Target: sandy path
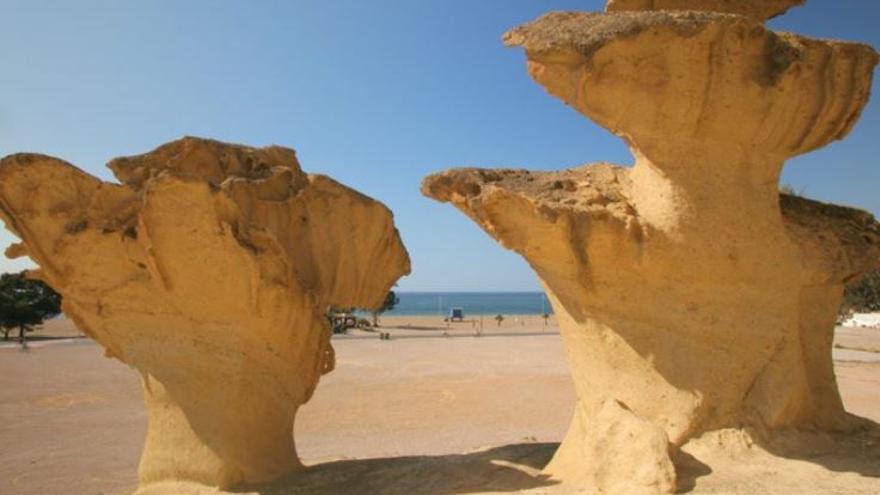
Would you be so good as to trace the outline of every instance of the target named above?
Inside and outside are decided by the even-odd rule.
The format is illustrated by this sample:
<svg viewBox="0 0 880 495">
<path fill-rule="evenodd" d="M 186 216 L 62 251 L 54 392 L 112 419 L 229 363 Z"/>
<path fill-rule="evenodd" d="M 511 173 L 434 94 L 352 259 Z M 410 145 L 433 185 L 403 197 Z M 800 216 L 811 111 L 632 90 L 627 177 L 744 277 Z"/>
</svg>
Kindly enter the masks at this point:
<svg viewBox="0 0 880 495">
<path fill-rule="evenodd" d="M 342 458 L 376 458 L 429 454 L 433 456 L 330 464 L 325 471 L 361 472 L 361 482 L 387 483 L 376 473 L 391 470 L 392 476 L 428 465 L 436 478 L 433 493 L 466 493 L 479 489 L 479 474 L 468 484 L 452 475 L 464 465 L 494 473 L 491 487 L 503 491 L 536 486 L 536 479 L 513 471 L 501 478 L 490 458 L 520 460 L 520 470 L 545 461 L 566 429 L 574 399 L 559 339 L 553 328 L 545 331 L 538 320 L 486 329 L 488 336 L 474 339 L 468 326 L 460 325 L 444 338 L 440 330 L 391 330 L 395 339 L 381 342 L 375 335 L 361 333 L 334 339 L 338 360 L 337 370 L 323 378 L 312 401 L 301 410 L 295 430 L 301 456 L 311 463 Z M 145 425 L 137 373 L 116 361 L 103 358 L 100 347 L 84 338 L 20 351 L 13 347 L 0 348 L 0 494 L 115 494 L 133 490 Z M 850 411 L 880 421 L 880 363 L 839 362 L 837 368 L 845 401 Z M 452 455 L 490 446 L 507 446 L 488 454 Z M 407 323 L 421 327 L 437 325 L 435 319 Z M 410 480 L 398 485 L 404 494 L 415 481 Z"/>
<path fill-rule="evenodd" d="M 539 441 L 559 441 L 566 427 L 574 399 L 557 334 L 471 337 L 468 332 L 454 332 L 446 339 L 437 331 L 395 331 L 400 338 L 381 342 L 375 335 L 363 334 L 334 338 L 338 369 L 323 378 L 312 401 L 301 410 L 296 427 L 297 446 L 303 459 L 313 462 L 330 458 L 375 457 L 468 452 L 480 447 Z M 30 352 L 21 352 L 13 345 L 0 351 L 0 494 L 72 494 L 123 493 L 134 488 L 145 424 L 137 373 L 117 361 L 103 358 L 101 348 L 87 339 L 40 347 L 33 341 Z"/>
</svg>

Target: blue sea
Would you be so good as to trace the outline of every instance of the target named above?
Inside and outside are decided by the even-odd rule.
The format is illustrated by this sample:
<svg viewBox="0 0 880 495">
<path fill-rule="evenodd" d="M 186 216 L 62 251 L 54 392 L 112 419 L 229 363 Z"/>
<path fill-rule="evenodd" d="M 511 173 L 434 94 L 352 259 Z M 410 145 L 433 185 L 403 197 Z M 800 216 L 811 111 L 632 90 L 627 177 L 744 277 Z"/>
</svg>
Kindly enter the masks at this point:
<svg viewBox="0 0 880 495">
<path fill-rule="evenodd" d="M 396 291 L 400 301 L 394 309 L 386 313 L 387 316 L 404 315 L 448 315 L 450 308 L 455 307 L 463 308 L 465 317 L 472 315 L 494 315 L 498 314 L 509 315 L 538 315 L 544 313 L 553 314 L 552 308 L 544 292 L 402 292 Z"/>
</svg>

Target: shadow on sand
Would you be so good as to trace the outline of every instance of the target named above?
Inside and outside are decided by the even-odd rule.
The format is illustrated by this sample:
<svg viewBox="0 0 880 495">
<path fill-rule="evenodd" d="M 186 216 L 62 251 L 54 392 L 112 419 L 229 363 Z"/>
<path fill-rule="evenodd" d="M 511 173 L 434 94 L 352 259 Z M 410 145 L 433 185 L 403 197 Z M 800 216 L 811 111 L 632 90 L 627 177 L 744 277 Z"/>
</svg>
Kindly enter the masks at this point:
<svg viewBox="0 0 880 495">
<path fill-rule="evenodd" d="M 509 331 L 493 332 L 484 332 L 479 335 L 475 335 L 472 330 L 464 331 L 459 329 L 457 330 L 450 330 L 446 336 L 439 331 L 423 334 L 407 334 L 391 333 L 391 340 L 422 339 L 437 339 L 487 337 L 516 337 L 539 336 L 559 336 L 559 331 L 527 332 L 513 332 Z M 378 333 L 374 334 L 356 334 L 334 335 L 333 338 L 340 340 L 361 340 L 378 339 Z"/>
<path fill-rule="evenodd" d="M 761 446 L 774 455 L 784 458 L 803 461 L 819 465 L 830 471 L 842 473 L 855 473 L 865 477 L 880 478 L 880 425 L 868 419 L 847 413 L 856 426 L 852 432 L 844 434 L 838 433 L 803 433 L 787 438 L 783 437 L 772 442 L 760 442 Z"/>
<path fill-rule="evenodd" d="M 314 465 L 267 487 L 261 487 L 255 492 L 264 495 L 333 495 L 347 493 L 363 493 L 389 495 L 448 495 L 481 492 L 509 492 L 550 486 L 557 484 L 540 471 L 548 462 L 559 445 L 555 443 L 529 443 L 509 445 L 472 453 L 431 456 L 417 456 L 335 461 Z"/>
<path fill-rule="evenodd" d="M 850 415 L 856 428 L 848 433 L 834 433 L 813 431 L 779 430 L 771 433 L 767 436 L 757 435 L 752 438 L 756 444 L 744 451 L 730 450 L 731 457 L 726 458 L 724 453 L 712 460 L 698 459 L 683 451 L 676 451 L 673 456 L 678 477 L 677 493 L 687 493 L 701 485 L 700 478 L 709 476 L 707 489 L 712 492 L 736 489 L 739 485 L 750 486 L 757 493 L 770 493 L 768 489 L 775 488 L 775 493 L 804 493 L 805 482 L 812 485 L 809 493 L 824 493 L 832 487 L 840 487 L 840 493 L 880 493 L 876 491 L 864 492 L 860 487 L 867 486 L 877 487 L 872 481 L 859 482 L 836 477 L 836 474 L 851 473 L 867 479 L 880 478 L 880 425 L 866 419 Z M 712 479 L 713 467 L 723 473 L 718 479 Z"/>
</svg>

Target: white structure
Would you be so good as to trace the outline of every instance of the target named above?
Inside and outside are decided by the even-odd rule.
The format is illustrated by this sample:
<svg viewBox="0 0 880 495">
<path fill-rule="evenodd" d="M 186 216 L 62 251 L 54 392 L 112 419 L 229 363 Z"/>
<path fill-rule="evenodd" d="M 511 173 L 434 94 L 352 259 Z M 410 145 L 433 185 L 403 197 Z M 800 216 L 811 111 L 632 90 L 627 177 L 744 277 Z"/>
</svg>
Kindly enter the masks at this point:
<svg viewBox="0 0 880 495">
<path fill-rule="evenodd" d="M 875 312 L 873 313 L 856 313 L 849 319 L 844 322 L 842 326 L 855 327 L 863 327 L 880 328 L 880 312 Z"/>
</svg>

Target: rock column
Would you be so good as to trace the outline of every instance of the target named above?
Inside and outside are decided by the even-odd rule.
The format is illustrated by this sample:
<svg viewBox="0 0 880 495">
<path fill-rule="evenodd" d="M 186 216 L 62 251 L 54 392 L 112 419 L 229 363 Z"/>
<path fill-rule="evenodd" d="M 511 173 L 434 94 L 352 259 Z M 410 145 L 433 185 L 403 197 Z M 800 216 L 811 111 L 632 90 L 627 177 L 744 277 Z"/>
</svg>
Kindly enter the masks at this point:
<svg viewBox="0 0 880 495">
<path fill-rule="evenodd" d="M 843 411 L 833 372 L 830 344 L 843 284 L 880 264 L 880 229 L 871 214 L 778 194 L 779 175 L 786 160 L 846 136 L 867 100 L 877 56 L 873 49 L 861 44 L 811 39 L 765 29 L 763 19 L 799 2 L 611 2 L 607 14 L 554 12 L 504 35 L 506 44 L 525 48 L 529 74 L 555 96 L 625 140 L 636 159 L 632 169 L 599 163 L 553 173 L 456 169 L 426 178 L 423 193 L 455 205 L 505 246 L 523 255 L 541 279 L 559 319 L 579 401 L 569 433 L 547 470 L 561 480 L 588 485 L 608 493 L 662 493 L 677 489 L 676 461 L 685 443 L 711 432 L 732 429 L 765 439 L 784 427 L 846 431 L 861 424 Z"/>
<path fill-rule="evenodd" d="M 109 165 L 122 184 L 103 182 L 58 159 L 34 154 L 11 155 L 0 160 L 0 218 L 21 241 L 6 254 L 31 257 L 41 268 L 36 274 L 64 296 L 64 313 L 105 348 L 107 353 L 141 372 L 149 420 L 148 433 L 139 472 L 143 490 L 159 482 L 187 482 L 224 488 L 273 480 L 299 467 L 293 436 L 293 422 L 298 407 L 310 399 L 321 375 L 334 369 L 334 356 L 325 314 L 329 306 L 370 308 L 379 306 L 396 279 L 409 272 L 409 260 L 387 207 L 326 177 L 302 173 L 293 150 L 278 147 L 256 148 L 186 137 L 143 155 L 113 160 Z"/>
</svg>

